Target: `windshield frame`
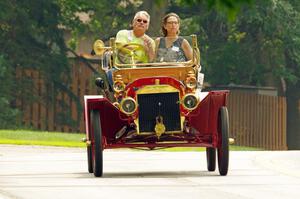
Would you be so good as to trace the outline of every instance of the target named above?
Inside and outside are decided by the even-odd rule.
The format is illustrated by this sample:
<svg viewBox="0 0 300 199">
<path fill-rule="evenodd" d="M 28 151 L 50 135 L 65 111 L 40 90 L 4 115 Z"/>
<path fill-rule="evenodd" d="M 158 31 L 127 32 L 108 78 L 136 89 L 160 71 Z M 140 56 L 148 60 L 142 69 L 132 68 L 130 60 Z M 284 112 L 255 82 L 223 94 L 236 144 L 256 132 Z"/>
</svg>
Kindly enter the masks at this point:
<svg viewBox="0 0 300 199">
<path fill-rule="evenodd" d="M 198 65 L 200 64 L 200 52 L 198 48 L 197 40 L 197 36 L 193 34 L 194 35 L 190 35 L 191 39 L 192 39 L 191 46 L 193 53 L 193 58 L 190 60 L 183 62 L 159 62 L 139 63 L 128 63 L 130 64 L 117 63 L 116 45 L 115 38 L 110 38 L 110 45 L 112 52 L 113 59 L 113 63 L 112 63 L 115 68 L 118 69 L 123 70 L 121 69 L 138 68 L 136 67 L 142 68 L 146 67 L 147 68 L 153 67 L 168 66 L 187 67 Z"/>
</svg>

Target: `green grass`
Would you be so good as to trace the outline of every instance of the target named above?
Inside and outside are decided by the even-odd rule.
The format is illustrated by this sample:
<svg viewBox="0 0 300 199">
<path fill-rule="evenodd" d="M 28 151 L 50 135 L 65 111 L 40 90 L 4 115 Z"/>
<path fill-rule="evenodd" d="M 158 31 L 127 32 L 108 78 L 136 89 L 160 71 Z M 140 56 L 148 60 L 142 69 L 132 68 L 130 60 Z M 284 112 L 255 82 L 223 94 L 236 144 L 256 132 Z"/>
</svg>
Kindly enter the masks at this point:
<svg viewBox="0 0 300 199">
<path fill-rule="evenodd" d="M 43 131 L 21 130 L 0 130 L 0 144 L 28 145 L 35 145 L 52 146 L 75 147 L 84 147 L 87 145 L 81 141 L 81 139 L 85 137 L 85 134 L 73 133 L 51 132 Z M 205 148 L 201 147 L 177 147 L 173 148 L 169 148 L 158 150 L 161 151 L 170 151 L 174 152 L 185 151 L 205 151 Z M 252 151 L 263 150 L 258 148 L 230 145 L 230 151 Z"/>
<path fill-rule="evenodd" d="M 66 133 L 56 132 L 38 131 L 24 130 L 0 130 L 0 144 L 6 144 L 27 145 L 34 145 L 55 146 L 76 147 L 82 147 L 86 146 L 85 143 L 81 142 L 81 138 L 85 137 L 85 134 Z"/>
</svg>

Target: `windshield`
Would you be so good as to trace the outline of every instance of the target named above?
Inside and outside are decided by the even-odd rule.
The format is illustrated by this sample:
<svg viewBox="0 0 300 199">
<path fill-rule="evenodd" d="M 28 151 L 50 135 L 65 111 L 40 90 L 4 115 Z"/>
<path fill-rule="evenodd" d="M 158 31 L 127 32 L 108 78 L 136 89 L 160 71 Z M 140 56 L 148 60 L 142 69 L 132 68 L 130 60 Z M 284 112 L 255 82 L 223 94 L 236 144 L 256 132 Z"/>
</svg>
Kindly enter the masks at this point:
<svg viewBox="0 0 300 199">
<path fill-rule="evenodd" d="M 127 68 L 146 67 L 175 66 L 190 66 L 199 62 L 199 51 L 197 45 L 197 40 L 195 35 L 192 36 L 181 36 L 177 38 L 154 37 L 152 38 L 154 53 L 153 51 L 151 56 L 148 48 L 144 46 L 143 41 L 139 42 L 122 44 L 117 43 L 113 40 L 112 44 L 114 44 L 112 47 L 113 53 L 114 67 L 119 68 Z"/>
</svg>

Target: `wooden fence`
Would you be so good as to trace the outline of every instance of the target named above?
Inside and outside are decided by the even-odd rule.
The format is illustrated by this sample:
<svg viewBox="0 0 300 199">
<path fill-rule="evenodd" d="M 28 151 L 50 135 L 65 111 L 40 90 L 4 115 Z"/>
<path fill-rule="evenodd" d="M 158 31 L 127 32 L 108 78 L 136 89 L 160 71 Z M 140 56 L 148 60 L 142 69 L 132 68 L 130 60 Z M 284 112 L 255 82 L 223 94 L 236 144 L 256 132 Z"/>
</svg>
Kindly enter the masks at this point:
<svg viewBox="0 0 300 199">
<path fill-rule="evenodd" d="M 32 100 L 22 97 L 18 98 L 17 105 L 22 110 L 22 124 L 29 127 L 49 131 L 72 132 L 85 132 L 83 116 L 83 95 L 90 94 L 94 95 L 98 93 L 94 84 L 92 70 L 85 65 L 85 63 L 74 60 L 71 60 L 71 80 L 69 83 L 69 87 L 75 97 L 76 98 L 72 98 L 65 92 L 58 93 L 57 97 L 54 97 L 54 93 L 53 88 L 45 88 L 43 78 L 38 71 L 30 70 L 17 70 L 17 78 L 30 78 L 33 83 L 33 87 L 31 91 L 34 96 L 38 96 L 39 98 Z M 96 68 L 98 64 L 94 64 L 93 67 Z"/>
<path fill-rule="evenodd" d="M 255 147 L 273 150 L 287 150 L 286 129 L 286 99 L 282 97 L 262 95 L 242 92 L 232 91 L 229 96 L 228 105 L 230 124 L 230 136 L 234 138 L 237 145 Z"/>
<path fill-rule="evenodd" d="M 40 96 L 39 100 L 30 101 L 22 97 L 17 100 L 17 105 L 22 111 L 23 115 L 21 120 L 24 125 L 43 130 L 51 131 L 74 132 L 85 132 L 83 116 L 83 96 L 86 94 L 97 94 L 94 84 L 92 70 L 84 63 L 74 60 L 71 70 L 71 80 L 69 87 L 76 98 L 70 98 L 68 94 L 64 92 L 59 93 L 55 98 L 51 88 L 45 88 L 43 79 L 38 72 L 31 70 L 17 70 L 17 78 L 22 78 L 26 77 L 32 79 L 33 83 L 32 95 Z M 237 145 L 257 147 L 272 150 L 287 150 L 286 131 L 286 101 L 284 97 L 280 97 L 268 96 L 234 91 L 229 94 L 228 106 L 230 121 L 230 137 L 234 138 Z M 97 64 L 93 65 L 95 69 Z M 49 97 L 41 97 L 45 95 Z"/>
</svg>

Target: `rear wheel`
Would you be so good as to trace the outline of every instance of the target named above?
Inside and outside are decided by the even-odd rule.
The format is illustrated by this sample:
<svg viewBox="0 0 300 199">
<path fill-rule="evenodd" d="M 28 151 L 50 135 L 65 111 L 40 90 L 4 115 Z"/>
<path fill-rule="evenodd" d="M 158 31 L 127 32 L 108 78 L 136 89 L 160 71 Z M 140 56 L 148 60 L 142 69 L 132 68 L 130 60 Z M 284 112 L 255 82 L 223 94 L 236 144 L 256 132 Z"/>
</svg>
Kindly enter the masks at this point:
<svg viewBox="0 0 300 199">
<path fill-rule="evenodd" d="M 102 135 L 100 114 L 99 110 L 92 110 L 91 113 L 91 119 L 94 138 L 94 142 L 92 145 L 93 158 L 92 159 L 94 176 L 97 177 L 101 177 L 103 173 L 103 159 L 102 140 Z"/>
<path fill-rule="evenodd" d="M 215 148 L 207 147 L 206 150 L 207 163 L 207 167 L 208 171 L 215 171 L 216 165 L 216 152 Z"/>
<path fill-rule="evenodd" d="M 229 146 L 228 142 L 229 126 L 229 120 L 228 111 L 226 107 L 221 107 L 219 115 L 219 135 L 221 136 L 220 138 L 221 140 L 217 152 L 218 150 L 218 163 L 219 171 L 220 175 L 224 176 L 227 175 L 229 162 Z"/>
</svg>

